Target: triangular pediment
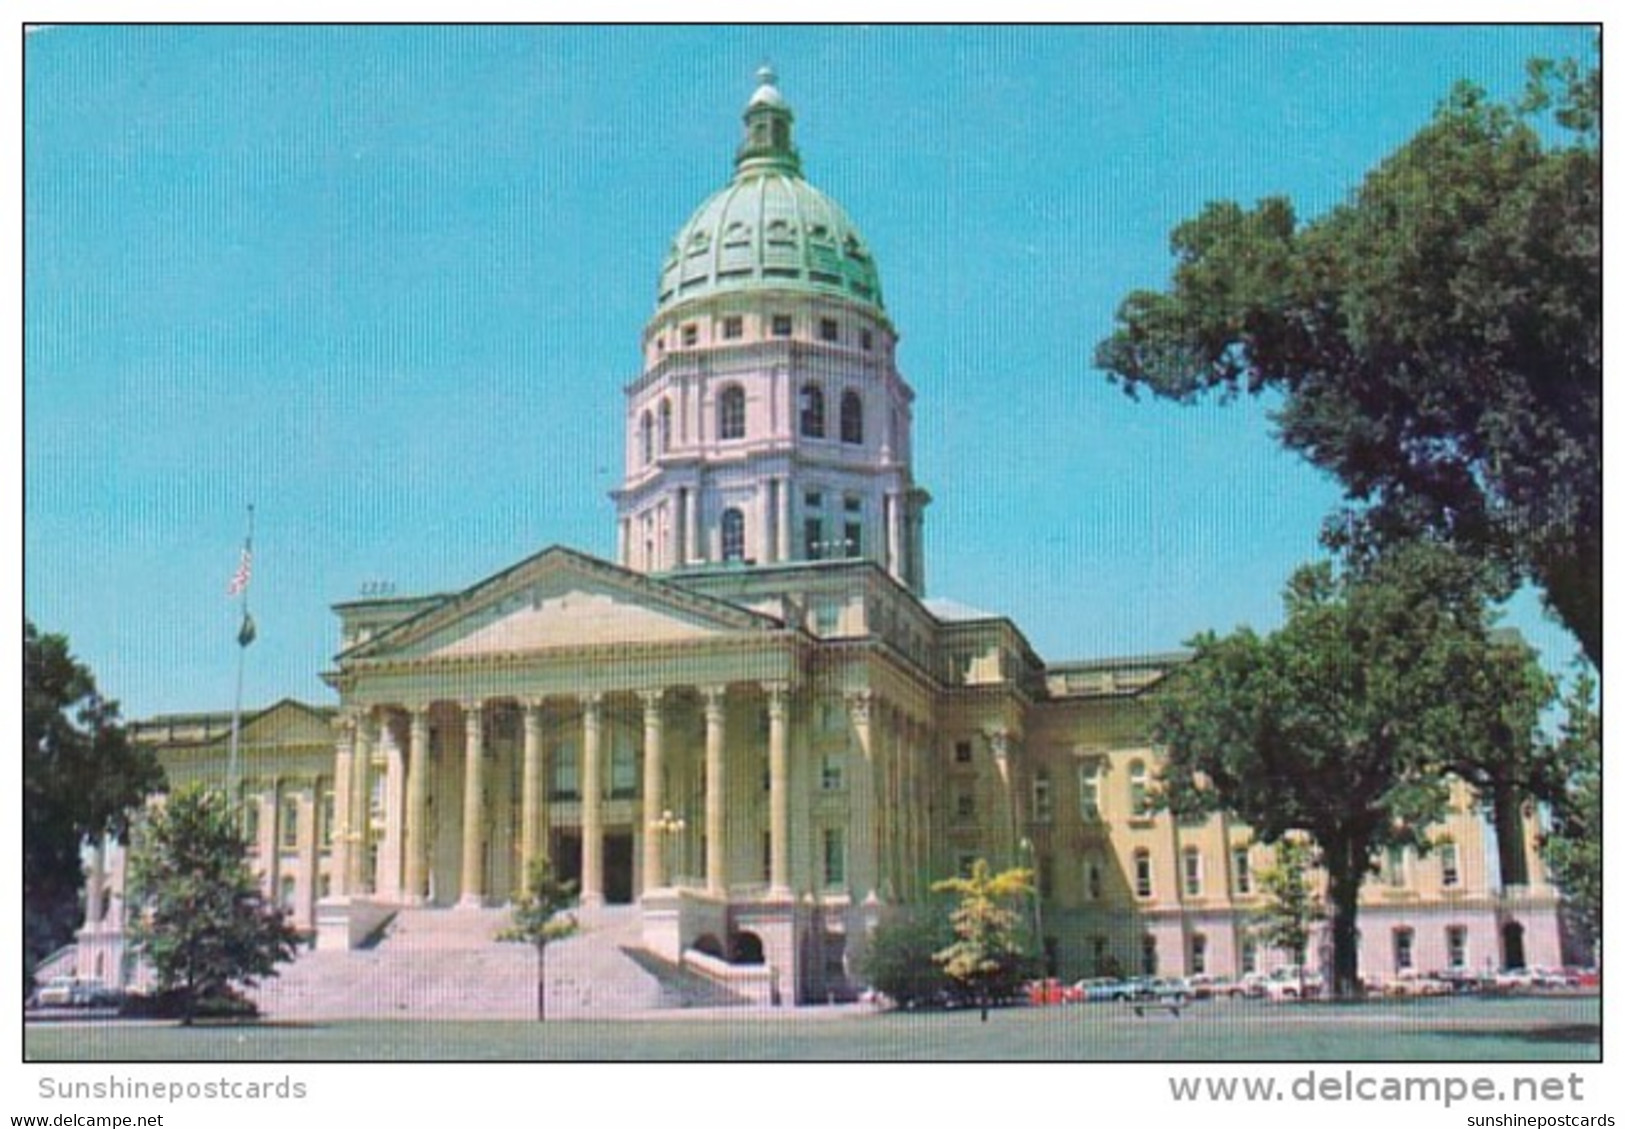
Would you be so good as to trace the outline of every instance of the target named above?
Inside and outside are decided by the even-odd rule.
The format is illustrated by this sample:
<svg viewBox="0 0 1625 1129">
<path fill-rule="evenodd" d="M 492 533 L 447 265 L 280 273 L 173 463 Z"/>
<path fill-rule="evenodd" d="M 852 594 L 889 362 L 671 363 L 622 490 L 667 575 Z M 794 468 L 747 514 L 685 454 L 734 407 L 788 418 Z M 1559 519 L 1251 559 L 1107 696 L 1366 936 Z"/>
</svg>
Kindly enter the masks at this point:
<svg viewBox="0 0 1625 1129">
<path fill-rule="evenodd" d="M 555 547 L 451 597 L 341 657 L 374 659 L 469 658 L 592 646 L 681 642 L 778 627 L 776 620 L 567 550 Z"/>
<path fill-rule="evenodd" d="M 322 711 L 292 699 L 285 699 L 251 716 L 243 719 L 240 738 L 246 743 L 290 745 L 299 744 L 319 744 L 331 742 L 333 730 L 330 717 Z"/>
</svg>

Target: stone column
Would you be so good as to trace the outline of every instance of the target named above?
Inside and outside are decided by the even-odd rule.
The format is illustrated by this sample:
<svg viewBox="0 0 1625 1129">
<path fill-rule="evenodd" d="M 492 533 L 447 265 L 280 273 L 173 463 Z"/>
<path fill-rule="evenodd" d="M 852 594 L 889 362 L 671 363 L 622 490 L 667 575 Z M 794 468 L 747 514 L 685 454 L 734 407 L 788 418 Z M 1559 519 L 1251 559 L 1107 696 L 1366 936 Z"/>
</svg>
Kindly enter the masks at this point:
<svg viewBox="0 0 1625 1129">
<path fill-rule="evenodd" d="M 431 774 L 429 712 L 427 705 L 411 710 L 406 791 L 405 846 L 403 900 L 410 905 L 421 905 L 425 902 L 426 888 L 425 879 L 428 787 Z"/>
<path fill-rule="evenodd" d="M 630 538 L 629 519 L 623 517 L 618 523 L 617 558 L 620 565 L 624 568 L 630 567 Z"/>
<path fill-rule="evenodd" d="M 461 863 L 461 888 L 460 907 L 478 908 L 483 902 L 483 855 L 481 834 L 483 822 L 483 763 L 484 757 L 483 708 L 480 702 L 465 703 L 465 766 Z"/>
<path fill-rule="evenodd" d="M 790 893 L 790 805 L 788 744 L 789 734 L 789 692 L 786 684 L 776 683 L 767 685 L 769 728 L 769 783 L 770 839 L 769 894 L 775 897 L 788 897 Z"/>
<path fill-rule="evenodd" d="M 374 736 L 374 723 L 369 713 L 357 717 L 355 741 L 355 752 L 352 779 L 348 892 L 355 897 L 370 892 L 367 864 L 370 852 L 371 834 L 371 764 Z"/>
<path fill-rule="evenodd" d="M 538 700 L 523 703 L 523 745 L 521 775 L 521 881 L 528 891 L 530 869 L 532 862 L 546 853 L 541 823 L 545 800 L 543 793 L 543 768 L 542 705 Z"/>
<path fill-rule="evenodd" d="M 890 575 L 900 583 L 907 583 L 904 565 L 902 515 L 902 498 L 900 494 L 893 493 L 886 495 L 887 509 L 887 568 Z"/>
<path fill-rule="evenodd" d="M 1015 851 L 1016 825 L 1014 806 L 1015 783 L 1012 777 L 1009 734 L 1002 728 L 993 728 L 986 733 L 996 775 L 994 798 L 997 836 L 996 849 L 998 853 L 996 861 L 989 860 L 997 869 L 1013 865 Z"/>
<path fill-rule="evenodd" d="M 330 863 L 332 879 L 331 892 L 336 897 L 345 896 L 350 890 L 350 858 L 352 854 L 350 837 L 353 820 L 351 810 L 352 802 L 356 729 L 355 718 L 347 715 L 339 721 L 340 733 L 335 749 L 333 778 L 334 784 L 334 827 L 332 833 L 332 853 Z"/>
<path fill-rule="evenodd" d="M 694 563 L 704 560 L 703 539 L 700 535 L 698 507 L 698 491 L 696 487 L 690 487 L 685 489 L 685 519 L 686 563 Z"/>
<path fill-rule="evenodd" d="M 99 926 L 103 914 L 105 873 L 102 840 L 98 840 L 89 846 L 85 892 L 85 919 L 83 924 L 87 928 L 95 928 Z"/>
<path fill-rule="evenodd" d="M 296 884 L 297 910 L 296 924 L 309 930 L 315 926 L 315 904 L 319 887 L 318 814 L 322 792 L 320 778 L 308 780 L 309 790 L 301 794 L 298 842 L 299 859 Z"/>
<path fill-rule="evenodd" d="M 583 761 L 581 813 L 582 817 L 582 874 L 581 899 L 584 906 L 600 905 L 603 900 L 602 754 L 601 743 L 602 733 L 601 694 L 582 695 Z"/>
<path fill-rule="evenodd" d="M 847 695 L 847 706 L 857 745 L 856 756 L 850 767 L 848 790 L 849 802 L 849 854 L 847 872 L 853 904 L 860 903 L 874 893 L 876 888 L 874 827 L 875 813 L 874 778 L 875 746 L 872 723 L 874 702 L 871 692 L 861 691 Z"/>
<path fill-rule="evenodd" d="M 757 486 L 755 504 L 755 550 L 750 554 L 759 563 L 770 563 L 773 559 L 769 517 L 772 507 L 770 492 L 771 479 L 763 479 Z"/>
<path fill-rule="evenodd" d="M 792 479 L 788 477 L 781 477 L 778 481 L 778 493 L 777 502 L 778 510 L 776 531 L 778 539 L 777 559 L 782 562 L 792 560 L 792 516 L 791 501 Z"/>
<path fill-rule="evenodd" d="M 384 828 L 375 882 L 377 892 L 393 901 L 399 901 L 402 891 L 405 819 L 406 755 L 399 739 L 397 727 L 386 723 L 385 731 L 391 738 L 387 746 L 384 797 Z"/>
<path fill-rule="evenodd" d="M 703 689 L 705 727 L 706 857 L 706 889 L 713 894 L 724 894 L 727 888 L 727 849 L 725 797 L 726 686 L 710 686 Z"/>
<path fill-rule="evenodd" d="M 655 825 L 662 818 L 665 808 L 662 691 L 640 693 L 643 712 L 644 739 L 643 810 L 643 886 L 645 890 L 661 888 L 667 884 L 668 877 L 665 873 L 666 838 L 671 832 L 657 831 Z"/>
</svg>

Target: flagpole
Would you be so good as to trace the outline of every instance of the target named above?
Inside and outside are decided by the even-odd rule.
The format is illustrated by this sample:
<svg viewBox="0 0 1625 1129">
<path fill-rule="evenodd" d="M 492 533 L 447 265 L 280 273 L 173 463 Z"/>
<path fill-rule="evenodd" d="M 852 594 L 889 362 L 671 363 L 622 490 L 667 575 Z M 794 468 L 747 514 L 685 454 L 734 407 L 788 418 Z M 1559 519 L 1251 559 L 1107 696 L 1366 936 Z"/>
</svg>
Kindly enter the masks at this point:
<svg viewBox="0 0 1625 1129">
<path fill-rule="evenodd" d="M 238 636 L 239 648 L 235 696 L 232 715 L 229 746 L 227 781 L 228 802 L 234 810 L 239 802 L 239 746 L 245 661 L 248 647 L 246 628 L 249 621 L 248 591 L 250 584 L 245 576 L 240 586 L 241 608 L 241 627 Z M 245 562 L 251 562 L 254 525 L 254 505 L 248 504 L 248 531 L 243 550 Z"/>
</svg>

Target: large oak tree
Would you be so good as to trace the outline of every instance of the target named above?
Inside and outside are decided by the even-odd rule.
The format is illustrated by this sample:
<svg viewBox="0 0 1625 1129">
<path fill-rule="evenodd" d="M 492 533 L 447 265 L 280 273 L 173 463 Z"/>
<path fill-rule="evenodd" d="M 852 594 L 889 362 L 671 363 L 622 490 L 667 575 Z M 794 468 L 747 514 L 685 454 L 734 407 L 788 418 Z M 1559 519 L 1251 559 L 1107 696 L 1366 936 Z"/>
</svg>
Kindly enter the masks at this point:
<svg viewBox="0 0 1625 1129">
<path fill-rule="evenodd" d="M 1276 393 L 1279 440 L 1342 481 L 1351 508 L 1327 522 L 1332 541 L 1370 547 L 1425 533 L 1504 566 L 1503 581 L 1531 580 L 1598 669 L 1602 655 L 1600 74 L 1571 62 L 1534 64 L 1530 93 L 1518 108 L 1494 104 L 1478 89 L 1462 84 L 1427 125 L 1371 172 L 1346 204 L 1305 222 L 1285 198 L 1264 199 L 1252 208 L 1216 201 L 1172 232 L 1175 270 L 1166 292 L 1132 292 L 1119 307 L 1117 329 L 1097 348 L 1097 365 L 1126 387 L 1187 403 L 1205 394 Z"/>
<path fill-rule="evenodd" d="M 1265 636 L 1244 627 L 1222 638 L 1209 632 L 1194 639 L 1195 657 L 1170 680 L 1153 726 L 1154 739 L 1167 749 L 1162 784 L 1166 804 L 1181 815 L 1226 809 L 1250 825 L 1259 841 L 1274 844 L 1300 832 L 1312 837 L 1325 871 L 1332 946 L 1331 991 L 1340 996 L 1358 994 L 1357 912 L 1360 887 L 1381 853 L 1393 847 L 1427 848 L 1429 828 L 1447 812 L 1451 775 L 1461 765 L 1484 763 L 1492 729 L 1523 716 L 1529 728 L 1498 748 L 1523 757 L 1540 741 L 1534 726 L 1552 691 L 1550 683 L 1526 680 L 1523 664 L 1503 661 L 1504 645 L 1491 630 L 1480 567 L 1435 546 L 1417 543 L 1339 572 L 1325 564 L 1301 568 L 1287 585 L 1285 625 Z M 1486 717 L 1481 704 L 1496 689 L 1519 706 Z"/>
</svg>

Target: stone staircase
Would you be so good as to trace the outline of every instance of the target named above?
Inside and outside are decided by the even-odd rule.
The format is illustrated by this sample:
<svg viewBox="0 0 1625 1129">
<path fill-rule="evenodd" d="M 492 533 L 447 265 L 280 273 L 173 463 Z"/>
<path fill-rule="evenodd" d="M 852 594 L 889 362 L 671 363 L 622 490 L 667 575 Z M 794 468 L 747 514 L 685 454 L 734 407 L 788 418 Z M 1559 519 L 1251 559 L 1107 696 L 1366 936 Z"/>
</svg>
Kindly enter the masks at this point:
<svg viewBox="0 0 1625 1129">
<path fill-rule="evenodd" d="M 402 909 L 371 948 L 348 951 L 306 951 L 252 993 L 266 1017 L 279 1020 L 362 1018 L 439 1019 L 535 1019 L 536 958 L 532 947 L 495 940 L 511 919 L 504 909 Z M 582 931 L 546 950 L 548 1017 L 569 1018 L 632 1014 L 675 1007 L 710 1006 L 731 1002 L 691 976 L 647 958 L 641 951 L 641 914 L 635 906 L 613 906 L 578 912 Z"/>
</svg>

